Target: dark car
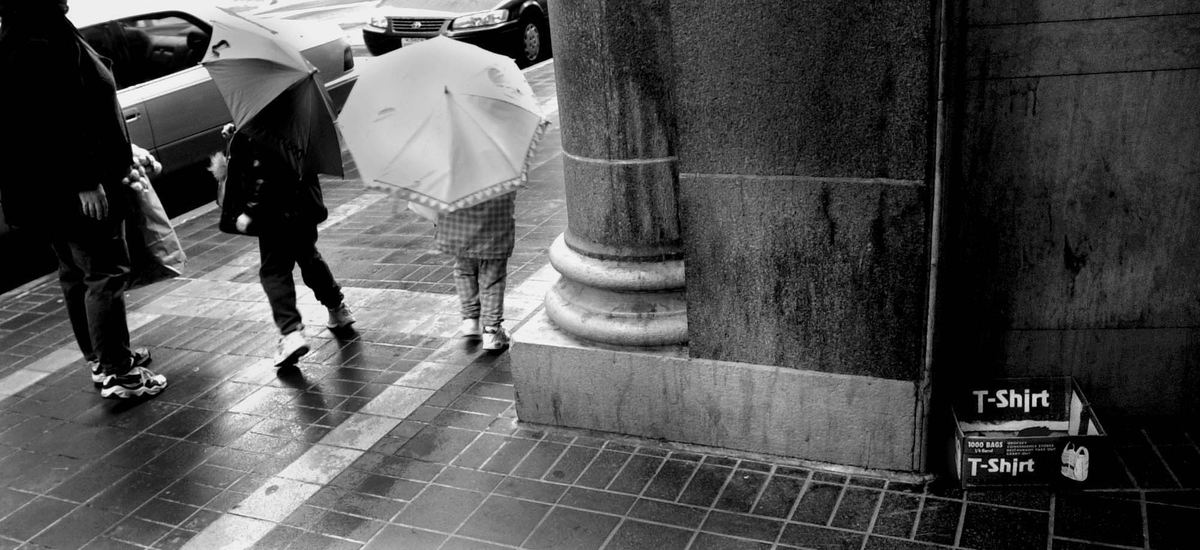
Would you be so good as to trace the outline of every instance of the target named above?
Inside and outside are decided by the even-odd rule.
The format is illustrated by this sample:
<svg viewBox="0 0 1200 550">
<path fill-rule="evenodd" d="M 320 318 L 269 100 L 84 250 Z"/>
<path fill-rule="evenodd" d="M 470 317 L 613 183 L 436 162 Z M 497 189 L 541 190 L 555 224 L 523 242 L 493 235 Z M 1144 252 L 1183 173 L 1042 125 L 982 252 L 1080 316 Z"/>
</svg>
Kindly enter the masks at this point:
<svg viewBox="0 0 1200 550">
<path fill-rule="evenodd" d="M 550 57 L 550 41 L 548 21 L 547 0 L 383 0 L 376 8 L 363 30 L 364 43 L 371 55 L 380 55 L 408 45 L 440 35 L 476 45 L 493 52 L 513 57 L 521 68 Z"/>
</svg>

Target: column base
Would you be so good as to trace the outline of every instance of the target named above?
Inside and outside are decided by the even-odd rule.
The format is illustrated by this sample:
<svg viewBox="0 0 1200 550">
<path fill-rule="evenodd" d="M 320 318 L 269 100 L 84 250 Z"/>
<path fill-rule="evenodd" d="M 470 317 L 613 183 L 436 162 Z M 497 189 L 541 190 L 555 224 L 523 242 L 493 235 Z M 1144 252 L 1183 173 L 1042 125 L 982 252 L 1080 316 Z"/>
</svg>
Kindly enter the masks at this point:
<svg viewBox="0 0 1200 550">
<path fill-rule="evenodd" d="M 549 252 L 552 264 L 562 277 L 551 289 L 545 298 L 546 312 L 553 321 L 566 332 L 585 339 L 609 344 L 633 346 L 655 346 L 679 344 L 687 342 L 687 305 L 684 292 L 684 269 L 682 260 L 654 262 L 603 260 L 579 254 L 566 245 L 564 236 L 560 235 L 552 245 Z"/>
<path fill-rule="evenodd" d="M 517 415 L 524 422 L 594 430 L 872 469 L 912 472 L 920 468 L 914 383 L 688 357 L 686 346 L 630 347 L 584 341 L 563 331 L 542 311 L 516 330 L 510 354 L 517 399 Z"/>
</svg>

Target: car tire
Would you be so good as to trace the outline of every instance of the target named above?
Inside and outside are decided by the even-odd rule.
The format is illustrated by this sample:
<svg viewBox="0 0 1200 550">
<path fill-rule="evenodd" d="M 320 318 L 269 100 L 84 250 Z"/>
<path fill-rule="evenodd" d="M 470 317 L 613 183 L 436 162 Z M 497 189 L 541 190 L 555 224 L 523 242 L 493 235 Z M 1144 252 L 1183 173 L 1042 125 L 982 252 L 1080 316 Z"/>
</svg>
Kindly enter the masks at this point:
<svg viewBox="0 0 1200 550">
<path fill-rule="evenodd" d="M 548 35 L 544 21 L 530 17 L 524 17 L 521 21 L 521 27 L 517 44 L 515 44 L 515 58 L 518 66 L 523 68 L 533 65 L 544 58 L 548 47 Z"/>
</svg>

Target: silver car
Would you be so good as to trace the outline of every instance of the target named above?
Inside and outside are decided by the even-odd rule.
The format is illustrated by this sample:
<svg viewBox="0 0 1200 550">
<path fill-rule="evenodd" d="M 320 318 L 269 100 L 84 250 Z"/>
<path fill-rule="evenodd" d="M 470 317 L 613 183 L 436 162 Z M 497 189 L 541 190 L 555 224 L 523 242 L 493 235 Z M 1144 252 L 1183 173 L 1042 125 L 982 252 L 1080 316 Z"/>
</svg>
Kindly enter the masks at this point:
<svg viewBox="0 0 1200 550">
<path fill-rule="evenodd" d="M 231 116 L 208 73 L 199 63 L 207 49 L 212 30 L 211 21 L 242 16 L 214 7 L 213 3 L 187 0 L 70 0 L 68 16 L 96 51 L 110 60 L 119 89 L 118 96 L 132 142 L 151 151 L 161 162 L 167 175 L 205 162 L 210 154 L 223 148 L 220 128 L 231 120 Z M 296 46 L 317 69 L 337 109 L 343 104 L 356 78 L 351 48 L 342 30 L 332 23 L 290 21 L 254 18 L 256 22 L 277 32 L 280 38 Z M 0 213 L 0 235 L 9 230 Z M 171 192 L 161 189 L 165 203 Z"/>
</svg>

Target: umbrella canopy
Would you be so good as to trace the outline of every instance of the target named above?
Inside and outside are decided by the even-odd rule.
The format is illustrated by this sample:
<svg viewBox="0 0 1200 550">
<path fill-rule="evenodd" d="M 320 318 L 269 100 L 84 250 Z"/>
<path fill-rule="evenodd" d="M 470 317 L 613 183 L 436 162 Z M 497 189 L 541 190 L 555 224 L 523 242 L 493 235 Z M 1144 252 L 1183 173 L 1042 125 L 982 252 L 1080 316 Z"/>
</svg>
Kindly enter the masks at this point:
<svg viewBox="0 0 1200 550">
<path fill-rule="evenodd" d="M 213 21 L 213 32 L 209 49 L 202 63 L 209 72 L 231 113 L 235 126 L 259 142 L 273 147 L 298 173 L 308 170 L 339 176 L 343 175 L 340 148 L 330 101 L 324 88 L 316 77 L 316 69 L 293 47 L 276 37 L 275 32 L 248 19 L 236 16 L 229 20 Z"/>
<path fill-rule="evenodd" d="M 417 203 L 445 212 L 465 208 L 516 189 L 525 182 L 530 156 L 547 124 L 528 83 L 512 59 L 442 36 L 385 54 L 365 65 L 338 118 L 342 134 L 367 186 L 387 190 Z"/>
</svg>

